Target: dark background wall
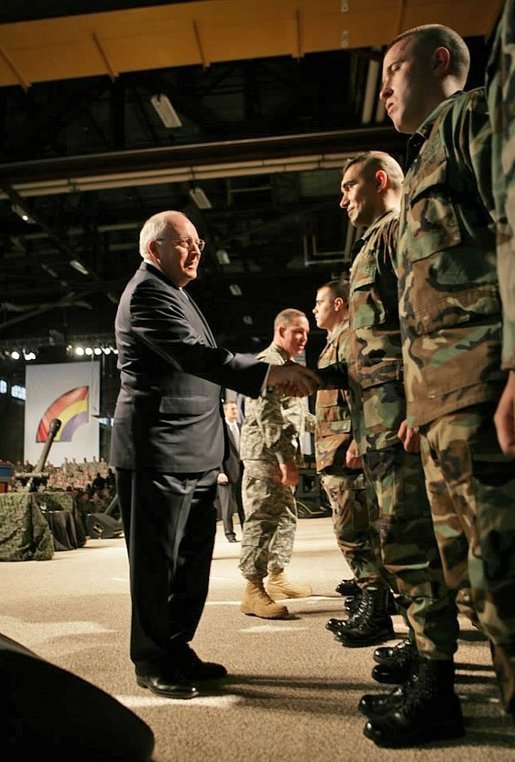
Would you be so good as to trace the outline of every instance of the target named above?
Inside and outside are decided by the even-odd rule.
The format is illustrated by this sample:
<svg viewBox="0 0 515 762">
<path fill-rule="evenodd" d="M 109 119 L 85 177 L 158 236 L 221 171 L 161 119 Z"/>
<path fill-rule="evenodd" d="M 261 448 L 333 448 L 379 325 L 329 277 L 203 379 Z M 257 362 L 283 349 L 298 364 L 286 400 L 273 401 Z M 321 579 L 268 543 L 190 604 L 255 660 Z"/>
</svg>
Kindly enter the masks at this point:
<svg viewBox="0 0 515 762">
<path fill-rule="evenodd" d="M 23 462 L 24 428 L 24 403 L 11 397 L 9 393 L 0 397 L 0 460 L 6 460 L 15 464 L 19 461 Z"/>
</svg>

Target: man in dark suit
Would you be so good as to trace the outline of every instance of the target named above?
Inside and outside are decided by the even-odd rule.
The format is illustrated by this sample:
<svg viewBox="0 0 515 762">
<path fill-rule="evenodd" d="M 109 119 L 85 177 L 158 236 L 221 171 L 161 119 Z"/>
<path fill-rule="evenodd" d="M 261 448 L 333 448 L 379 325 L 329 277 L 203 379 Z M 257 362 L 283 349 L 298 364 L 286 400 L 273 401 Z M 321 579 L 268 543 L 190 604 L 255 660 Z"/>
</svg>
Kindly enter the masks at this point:
<svg viewBox="0 0 515 762">
<path fill-rule="evenodd" d="M 233 543 L 238 542 L 234 531 L 233 514 L 237 512 L 241 528 L 244 522 L 244 513 L 241 492 L 243 466 L 239 452 L 240 425 L 238 421 L 238 408 L 236 402 L 230 400 L 223 403 L 224 414 L 228 437 L 228 450 L 217 479 L 217 495 L 220 507 L 221 518 L 223 523 L 224 532 L 229 542 Z"/>
<path fill-rule="evenodd" d="M 227 670 L 221 665 L 202 661 L 190 646 L 206 601 L 217 517 L 213 503 L 216 492 L 216 482 L 227 441 L 221 406 L 221 386 L 255 397 L 267 386 L 280 387 L 301 397 L 313 391 L 318 381 L 317 375 L 299 365 L 273 366 L 258 361 L 251 355 L 235 354 L 218 347 L 201 311 L 182 288 L 197 277 L 197 269 L 204 244 L 191 221 L 179 211 L 164 211 L 148 219 L 140 232 L 140 253 L 144 260 L 122 293 L 115 323 L 121 386 L 114 415 L 110 462 L 116 469 L 117 492 L 129 557 L 132 610 L 130 652 L 139 685 L 163 696 L 182 699 L 197 697 L 199 681 L 223 678 Z"/>
</svg>

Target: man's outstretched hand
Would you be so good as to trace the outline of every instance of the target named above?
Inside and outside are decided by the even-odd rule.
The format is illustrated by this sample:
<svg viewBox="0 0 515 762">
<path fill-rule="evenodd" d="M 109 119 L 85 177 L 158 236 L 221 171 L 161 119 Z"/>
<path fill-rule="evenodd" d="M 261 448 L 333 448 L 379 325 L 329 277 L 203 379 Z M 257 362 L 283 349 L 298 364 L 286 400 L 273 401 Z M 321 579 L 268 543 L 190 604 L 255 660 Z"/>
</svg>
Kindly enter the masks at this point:
<svg viewBox="0 0 515 762">
<path fill-rule="evenodd" d="M 268 380 L 268 386 L 273 386 L 282 393 L 288 396 L 304 397 L 313 393 L 318 387 L 320 383 L 319 377 L 312 371 L 297 363 L 289 362 L 283 365 L 271 365 Z"/>
</svg>

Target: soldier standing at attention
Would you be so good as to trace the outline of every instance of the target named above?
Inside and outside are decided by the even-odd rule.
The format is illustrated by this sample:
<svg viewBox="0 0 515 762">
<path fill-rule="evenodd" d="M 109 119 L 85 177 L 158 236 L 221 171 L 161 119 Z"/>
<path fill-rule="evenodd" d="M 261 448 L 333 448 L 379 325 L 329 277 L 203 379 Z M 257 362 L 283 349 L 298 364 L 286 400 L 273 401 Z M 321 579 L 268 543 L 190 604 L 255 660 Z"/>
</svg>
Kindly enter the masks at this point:
<svg viewBox="0 0 515 762">
<path fill-rule="evenodd" d="M 242 495 L 245 517 L 239 567 L 247 582 L 241 606 L 242 613 L 269 619 L 280 619 L 290 616 L 287 608 L 274 600 L 307 597 L 313 593 L 309 585 L 295 585 L 287 580 L 284 570 L 292 555 L 297 519 L 294 491 L 299 479 L 298 469 L 302 462 L 299 439 L 305 431 L 314 432 L 316 419 L 306 408 L 302 399 L 286 396 L 271 388 L 258 398 L 245 400 L 245 415 L 240 438 L 240 455 L 244 465 L 242 485 Z M 309 332 L 309 323 L 305 313 L 295 309 L 285 309 L 275 317 L 273 342 L 256 357 L 278 365 L 283 365 L 302 353 L 306 345 Z M 264 579 L 269 575 L 266 591 Z"/>
<path fill-rule="evenodd" d="M 399 280 L 399 303 L 408 423 L 419 431 L 427 491 L 447 584 L 457 590 L 471 585 L 472 602 L 483 632 L 489 637 L 505 710 L 514 712 L 515 585 L 515 468 L 500 449 L 492 419 L 507 379 L 507 372 L 501 369 L 502 307 L 499 291 L 491 174 L 491 129 L 484 89 L 463 92 L 471 60 L 465 41 L 452 29 L 435 23 L 407 30 L 390 43 L 384 58 L 381 97 L 397 131 L 411 134 L 400 216 L 397 261 Z M 407 690 L 402 706 L 368 722 L 363 732 L 379 746 L 405 746 L 445 737 L 455 737 L 462 731 L 453 671 L 446 663 L 421 659 L 418 682 Z"/>
<path fill-rule="evenodd" d="M 365 226 L 364 236 L 355 244 L 355 256 L 350 273 L 348 360 L 352 411 L 359 410 L 361 422 L 356 435 L 365 472 L 374 487 L 378 502 L 382 561 L 406 601 L 409 638 L 393 648 L 378 648 L 373 656 L 378 663 L 371 675 L 382 682 L 406 681 L 419 658 L 436 665 L 438 669 L 453 672 L 453 656 L 457 649 L 458 624 L 455 597 L 446 586 L 425 488 L 424 475 L 416 434 L 406 426 L 406 403 L 403 382 L 403 365 L 395 267 L 403 172 L 397 161 L 387 153 L 372 150 L 350 160 L 344 170 L 341 184 L 342 198 L 340 204 L 355 227 Z M 417 736 L 427 733 L 464 733 L 458 704 L 457 712 L 446 706 L 445 720 L 427 715 L 425 725 L 417 728 Z M 395 691 L 389 696 L 364 696 L 359 705 L 361 711 L 370 716 L 396 707 L 403 699 L 402 691 Z M 348 625 L 340 637 L 351 641 L 359 635 Z M 378 606 L 378 601 L 370 600 L 370 608 Z"/>
<path fill-rule="evenodd" d="M 508 380 L 494 418 L 499 441 L 504 453 L 515 458 L 515 111 L 515 0 L 505 0 L 493 37 L 493 42 L 486 80 L 489 110 L 493 130 L 492 141 L 492 175 L 497 221 L 497 267 L 499 275 L 500 292 L 503 305 L 503 334 L 502 367 L 509 371 Z"/>
<path fill-rule="evenodd" d="M 354 621 L 358 630 L 351 645 L 364 646 L 383 642 L 394 637 L 392 620 L 387 605 L 389 590 L 383 578 L 380 546 L 377 528 L 378 510 L 374 492 L 365 477 L 361 465 L 361 459 L 356 453 L 349 406 L 349 392 L 342 389 L 318 389 L 316 396 L 315 410 L 317 421 L 315 437 L 316 463 L 322 486 L 326 493 L 332 509 L 334 531 L 338 545 L 351 569 L 359 587 L 359 600 L 352 604 L 351 613 L 357 614 Z M 327 331 L 327 342 L 318 359 L 319 368 L 347 361 L 347 348 L 349 328 L 348 309 L 348 285 L 342 280 L 333 280 L 318 288 L 313 312 L 318 327 Z M 331 618 L 325 627 L 336 634 L 350 621 Z M 356 611 L 370 597 L 374 597 L 383 605 L 367 606 L 365 611 Z"/>
</svg>

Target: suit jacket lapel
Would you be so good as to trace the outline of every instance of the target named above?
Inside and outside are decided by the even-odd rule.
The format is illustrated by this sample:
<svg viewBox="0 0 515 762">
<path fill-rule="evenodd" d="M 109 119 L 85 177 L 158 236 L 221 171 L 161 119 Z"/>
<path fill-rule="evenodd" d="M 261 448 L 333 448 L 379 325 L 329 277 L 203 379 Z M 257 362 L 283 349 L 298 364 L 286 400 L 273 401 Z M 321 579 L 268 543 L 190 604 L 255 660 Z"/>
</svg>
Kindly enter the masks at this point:
<svg viewBox="0 0 515 762">
<path fill-rule="evenodd" d="M 185 301 L 188 306 L 188 311 L 192 316 L 192 322 L 199 330 L 210 345 L 216 348 L 217 344 L 210 328 L 201 311 L 192 298 L 183 289 L 179 288 L 172 283 L 166 274 L 145 260 L 140 264 L 140 269 L 146 270 L 154 274 L 167 284 Z"/>
<path fill-rule="evenodd" d="M 186 299 L 191 305 L 200 319 L 206 335 L 210 342 L 212 346 L 216 346 L 216 342 L 214 337 L 209 326 L 200 309 L 191 296 L 183 290 L 181 291 Z"/>
</svg>

